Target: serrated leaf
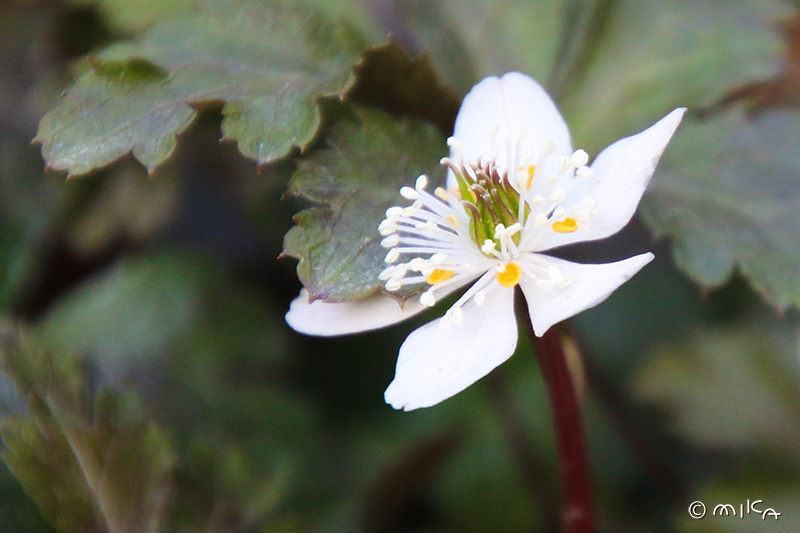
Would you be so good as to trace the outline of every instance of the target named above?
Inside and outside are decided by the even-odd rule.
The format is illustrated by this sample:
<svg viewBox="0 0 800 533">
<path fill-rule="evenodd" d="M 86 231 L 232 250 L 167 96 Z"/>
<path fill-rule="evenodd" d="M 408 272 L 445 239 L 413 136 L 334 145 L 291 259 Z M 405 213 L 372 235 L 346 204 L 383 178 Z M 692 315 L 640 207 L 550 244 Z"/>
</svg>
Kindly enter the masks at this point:
<svg viewBox="0 0 800 533">
<path fill-rule="evenodd" d="M 668 149 L 643 201 L 642 210 L 646 220 L 658 235 L 670 236 L 677 265 L 703 285 L 713 288 L 727 280 L 735 268 L 739 269 L 770 302 L 780 308 L 800 303 L 800 198 L 797 193 L 800 183 L 796 158 L 800 133 L 800 116 L 795 113 L 770 112 L 748 120 L 739 110 L 707 121 L 686 121 Z"/>
<path fill-rule="evenodd" d="M 423 119 L 436 125 L 444 132 L 448 134 L 453 131 L 454 122 L 460 106 L 460 101 L 453 91 L 442 84 L 427 54 L 412 59 L 396 41 L 368 48 L 365 50 L 359 63 L 355 68 L 357 81 L 348 95 L 349 99 L 386 110 L 396 115 Z"/>
<path fill-rule="evenodd" d="M 800 432 L 797 422 L 800 393 L 800 370 L 797 365 L 795 328 L 779 327 L 744 323 L 734 328 L 714 330 L 698 333 L 685 342 L 661 346 L 638 371 L 633 382 L 634 393 L 641 398 L 666 409 L 676 430 L 695 443 L 712 447 L 737 450 L 758 449 L 768 445 L 773 450 L 796 455 Z"/>
<path fill-rule="evenodd" d="M 169 489 L 169 476 L 174 460 L 174 454 L 166 435 L 153 423 L 142 417 L 132 397 L 118 397 L 102 392 L 94 401 L 85 366 L 81 362 L 64 354 L 52 355 L 42 350 L 29 338 L 4 326 L 1 356 L 3 367 L 27 401 L 30 418 L 6 418 L 0 429 L 6 448 L 3 459 L 31 497 L 57 528 L 66 531 L 128 531 L 155 532 L 159 530 Z"/>
<path fill-rule="evenodd" d="M 593 154 L 617 139 L 642 130 L 675 107 L 684 106 L 694 109 L 711 104 L 735 86 L 769 75 L 780 56 L 781 44 L 775 25 L 776 20 L 790 11 L 782 0 L 740 0 L 721 2 L 709 2 L 705 0 L 680 0 L 669 4 L 655 0 L 617 0 L 605 13 L 605 17 L 590 36 L 589 51 L 571 73 L 558 103 L 566 116 L 576 143 Z"/>
<path fill-rule="evenodd" d="M 790 192 L 798 186 L 786 154 L 795 153 L 798 131 L 788 118 L 772 125 L 745 121 L 737 111 L 732 117 L 715 118 L 707 124 L 685 119 L 667 149 L 644 198 L 642 209 L 646 220 L 657 234 L 672 237 L 674 256 L 680 268 L 706 287 L 720 285 L 738 267 L 772 303 L 780 307 L 800 303 L 800 282 L 795 274 L 800 268 L 800 251 L 795 244 L 800 236 L 800 218 Z M 653 0 L 643 1 L 621 0 L 608 11 L 603 31 L 595 34 L 592 49 L 573 74 L 561 102 L 577 143 L 594 154 L 618 138 L 638 132 L 677 106 L 688 106 L 692 112 L 705 109 L 737 86 L 770 76 L 781 52 L 781 38 L 775 27 L 778 19 L 791 11 L 784 2 L 745 0 L 723 3 L 688 0 L 669 5 Z"/>
<path fill-rule="evenodd" d="M 305 147 L 315 135 L 320 119 L 316 101 L 323 95 L 342 96 L 353 82 L 351 70 L 361 48 L 360 41 L 348 27 L 332 24 L 308 7 L 284 1 L 229 0 L 204 3 L 200 11 L 181 14 L 155 24 L 139 42 L 111 46 L 92 59 L 89 68 L 64 96 L 60 105 L 43 116 L 36 139 L 42 143 L 42 153 L 49 167 L 79 175 L 110 163 L 130 152 L 152 172 L 175 149 L 176 137 L 194 120 L 199 105 L 223 102 L 223 136 L 236 141 L 241 152 L 263 164 L 286 155 L 293 146 Z"/>
<path fill-rule="evenodd" d="M 380 246 L 381 237 L 377 230 L 387 208 L 405 201 L 398 193 L 400 187 L 413 184 L 418 175 L 426 174 L 443 180 L 443 173 L 437 165 L 446 152 L 445 137 L 430 124 L 412 120 L 396 120 L 381 112 L 363 109 L 356 112 L 357 120 L 341 118 L 325 132 L 327 147 L 302 160 L 290 183 L 290 193 L 324 205 L 301 212 L 295 218 L 296 226 L 287 233 L 284 243 L 284 254 L 299 259 L 298 276 L 313 297 L 330 301 L 343 301 L 367 296 L 383 286 L 377 276 L 384 267 L 385 249 Z"/>
</svg>

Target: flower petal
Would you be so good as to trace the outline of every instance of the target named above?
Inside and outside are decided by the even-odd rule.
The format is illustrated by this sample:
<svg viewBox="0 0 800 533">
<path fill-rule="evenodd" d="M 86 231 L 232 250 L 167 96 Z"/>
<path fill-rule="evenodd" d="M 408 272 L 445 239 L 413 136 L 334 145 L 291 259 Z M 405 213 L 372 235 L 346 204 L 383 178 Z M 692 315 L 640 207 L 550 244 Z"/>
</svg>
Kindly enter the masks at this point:
<svg viewBox="0 0 800 533">
<path fill-rule="evenodd" d="M 411 410 L 434 405 L 456 394 L 486 375 L 512 355 L 517 345 L 517 328 L 513 306 L 513 290 L 497 287 L 488 293 L 482 306 L 476 305 L 474 298 L 463 305 L 463 321 L 444 330 L 440 328 L 440 319 L 425 325 L 412 332 L 400 348 L 395 377 L 385 392 L 385 400 L 396 409 Z"/>
<path fill-rule="evenodd" d="M 361 332 L 380 328 L 394 324 L 419 313 L 429 308 L 420 303 L 418 298 L 410 298 L 401 308 L 397 300 L 382 293 L 376 294 L 362 299 L 339 303 L 332 303 L 319 300 L 309 302 L 308 292 L 304 288 L 298 297 L 293 300 L 285 317 L 287 322 L 294 330 L 304 334 L 320 336 L 334 336 Z"/>
<path fill-rule="evenodd" d="M 580 312 L 595 306 L 605 300 L 609 295 L 654 258 L 653 253 L 646 253 L 617 262 L 605 264 L 579 264 L 551 257 L 547 258 L 548 262 L 562 269 L 570 269 L 573 279 L 571 283 L 562 288 L 542 289 L 530 278 L 525 277 L 521 280 L 520 285 L 526 298 L 533 327 L 536 335 L 541 337 L 551 326 Z"/>
<path fill-rule="evenodd" d="M 511 71 L 500 78 L 489 77 L 476 84 L 465 97 L 456 120 L 453 136 L 461 146 L 451 148 L 451 157 L 458 161 L 459 156 L 465 163 L 477 164 L 480 159 L 488 160 L 494 158 L 500 170 L 507 169 L 508 159 L 515 142 L 519 140 L 519 151 L 529 149 L 535 161 L 543 145 L 548 140 L 555 142 L 556 148 L 555 156 L 548 159 L 556 165 L 559 155 L 569 155 L 572 151 L 569 130 L 561 114 L 548 94 L 538 83 L 526 75 Z M 448 185 L 452 185 L 453 178 L 448 176 Z"/>
<path fill-rule="evenodd" d="M 651 127 L 635 135 L 619 140 L 602 151 L 591 165 L 592 173 L 590 178 L 574 177 L 575 180 L 588 179 L 589 183 L 582 184 L 578 181 L 562 204 L 566 207 L 580 203 L 585 194 L 592 196 L 595 202 L 595 213 L 591 220 L 591 228 L 570 233 L 554 233 L 538 251 L 542 251 L 571 243 L 601 239 L 617 233 L 629 222 L 636 210 L 643 193 L 660 157 L 685 113 L 686 108 L 677 108 Z"/>
</svg>

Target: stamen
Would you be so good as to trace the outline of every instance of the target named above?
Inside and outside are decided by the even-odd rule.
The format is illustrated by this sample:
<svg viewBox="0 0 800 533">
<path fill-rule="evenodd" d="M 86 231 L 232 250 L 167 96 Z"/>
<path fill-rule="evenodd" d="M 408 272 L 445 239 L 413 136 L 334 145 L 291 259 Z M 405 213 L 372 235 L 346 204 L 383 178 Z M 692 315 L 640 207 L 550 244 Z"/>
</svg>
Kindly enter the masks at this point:
<svg viewBox="0 0 800 533">
<path fill-rule="evenodd" d="M 526 190 L 529 190 L 531 188 L 536 167 L 535 163 L 530 165 L 528 167 L 527 172 L 528 176 L 526 186 Z"/>
<path fill-rule="evenodd" d="M 415 271 L 419 272 L 425 266 L 426 262 L 426 260 L 420 257 L 414 257 L 409 263 L 409 267 L 414 271 Z"/>
<path fill-rule="evenodd" d="M 435 305 L 436 301 L 435 297 L 431 288 L 421 294 L 419 299 L 421 304 L 428 307 L 432 307 Z"/>
<path fill-rule="evenodd" d="M 577 169 L 576 174 L 579 178 L 586 179 L 590 178 L 592 176 L 592 172 L 591 168 L 586 166 L 582 166 Z"/>
<path fill-rule="evenodd" d="M 415 183 L 415 189 L 419 191 L 419 190 L 423 190 L 427 187 L 428 181 L 428 180 L 427 176 L 423 174 L 418 177 Z"/>
<path fill-rule="evenodd" d="M 381 272 L 378 276 L 379 281 L 384 281 L 388 280 L 391 276 L 395 269 L 395 266 L 392 265 L 387 267 L 383 270 Z"/>
<path fill-rule="evenodd" d="M 577 168 L 585 166 L 588 161 L 589 156 L 588 156 L 587 152 L 581 149 L 577 149 L 572 155 L 570 161 L 572 166 Z"/>
<path fill-rule="evenodd" d="M 434 285 L 441 282 L 445 281 L 453 276 L 454 272 L 450 270 L 434 269 L 432 273 L 426 277 L 426 281 L 431 285 Z"/>
<path fill-rule="evenodd" d="M 554 222 L 552 226 L 553 230 L 559 233 L 571 233 L 577 230 L 578 226 L 577 221 L 573 218 L 567 218 L 562 222 Z"/>
<path fill-rule="evenodd" d="M 381 246 L 385 248 L 393 248 L 399 244 L 400 238 L 397 234 L 393 234 L 384 238 L 381 242 Z"/>
<path fill-rule="evenodd" d="M 419 196 L 418 192 L 414 189 L 410 187 L 404 186 L 399 191 L 402 196 L 407 199 L 412 201 L 417 200 Z"/>
<path fill-rule="evenodd" d="M 400 253 L 398 249 L 396 248 L 392 248 L 387 254 L 384 261 L 385 263 L 390 264 L 395 262 L 399 259 Z"/>
<path fill-rule="evenodd" d="M 386 219 L 382 221 L 378 228 L 379 233 L 384 236 L 390 235 L 396 232 L 397 228 L 395 221 L 390 219 Z"/>
<path fill-rule="evenodd" d="M 402 287 L 402 283 L 398 280 L 394 279 L 390 279 L 386 282 L 385 289 L 390 292 L 394 292 L 398 290 Z"/>
<path fill-rule="evenodd" d="M 398 264 L 395 268 L 391 275 L 390 274 L 390 279 L 401 280 L 407 275 L 408 268 L 406 264 Z"/>
<path fill-rule="evenodd" d="M 502 273 L 499 268 L 496 277 L 498 281 L 503 287 L 510 288 L 516 286 L 522 278 L 522 269 L 515 263 L 511 262 L 504 265 Z"/>
<path fill-rule="evenodd" d="M 457 217 L 453 214 L 448 214 L 450 215 L 447 215 L 446 219 L 454 229 L 458 229 L 460 227 L 460 223 Z"/>
<path fill-rule="evenodd" d="M 485 293 L 482 291 L 478 291 L 473 298 L 475 302 L 476 306 L 480 307 L 480 306 L 484 305 L 486 298 Z"/>
<path fill-rule="evenodd" d="M 564 189 L 560 187 L 558 187 L 552 192 L 551 197 L 551 201 L 558 203 L 562 202 L 565 198 L 566 197 L 566 193 Z"/>
<path fill-rule="evenodd" d="M 491 255 L 492 253 L 496 248 L 496 244 L 493 240 L 489 239 L 486 239 L 481 247 L 481 252 L 487 255 Z"/>
<path fill-rule="evenodd" d="M 440 265 L 444 263 L 448 258 L 446 257 L 448 256 L 443 253 L 436 253 L 429 258 L 430 262 L 435 265 Z"/>
<path fill-rule="evenodd" d="M 449 195 L 445 189 L 441 187 L 437 187 L 434 191 L 434 194 L 439 198 L 444 201 L 449 201 Z"/>
</svg>

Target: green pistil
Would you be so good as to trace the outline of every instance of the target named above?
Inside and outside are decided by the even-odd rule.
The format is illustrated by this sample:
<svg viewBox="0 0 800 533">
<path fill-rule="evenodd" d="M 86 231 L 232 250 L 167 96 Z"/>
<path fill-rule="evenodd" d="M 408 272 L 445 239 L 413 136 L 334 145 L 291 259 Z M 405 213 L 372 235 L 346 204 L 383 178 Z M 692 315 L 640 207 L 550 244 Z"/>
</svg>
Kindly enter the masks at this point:
<svg viewBox="0 0 800 533">
<path fill-rule="evenodd" d="M 500 248 L 500 239 L 495 236 L 495 229 L 499 223 L 509 227 L 518 221 L 519 206 L 521 201 L 519 192 L 512 186 L 506 174 L 501 175 L 492 163 L 478 167 L 470 167 L 477 179 L 473 179 L 464 166 L 457 166 L 451 161 L 447 159 L 446 164 L 454 173 L 461 198 L 461 202 L 470 215 L 470 231 L 479 247 L 489 238 Z M 525 204 L 522 223 L 527 219 L 531 208 Z M 515 244 L 519 243 L 521 235 L 518 231 L 512 238 Z"/>
<path fill-rule="evenodd" d="M 520 200 L 517 191 L 509 187 L 500 180 L 499 176 L 494 179 L 486 177 L 477 184 L 470 184 L 468 190 L 476 196 L 469 194 L 461 197 L 466 199 L 462 202 L 468 209 L 472 216 L 472 224 L 482 230 L 475 233 L 479 247 L 487 238 L 492 240 L 500 249 L 500 238 L 495 236 L 495 230 L 499 223 L 507 227 L 517 222 L 517 216 Z M 519 244 L 520 234 L 516 233 L 512 238 L 515 244 Z"/>
</svg>

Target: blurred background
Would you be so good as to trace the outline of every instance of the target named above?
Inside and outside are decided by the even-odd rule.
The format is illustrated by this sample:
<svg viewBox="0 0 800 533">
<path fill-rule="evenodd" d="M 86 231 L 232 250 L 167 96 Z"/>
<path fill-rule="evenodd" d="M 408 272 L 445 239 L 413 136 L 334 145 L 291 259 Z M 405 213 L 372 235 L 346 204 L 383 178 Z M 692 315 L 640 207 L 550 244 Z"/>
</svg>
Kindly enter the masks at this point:
<svg viewBox="0 0 800 533">
<path fill-rule="evenodd" d="M 122 531 L 551 531 L 558 524 L 559 485 L 549 408 L 532 350 L 524 339 L 513 358 L 472 388 L 434 408 L 402 414 L 384 404 L 382 394 L 393 376 L 397 352 L 405 336 L 438 312 L 377 332 L 332 339 L 309 338 L 291 331 L 282 318 L 300 288 L 293 259 L 278 259 L 293 215 L 308 204 L 283 195 L 299 154 L 260 169 L 230 142 L 220 142 L 220 106 L 208 105 L 179 139 L 175 154 L 151 174 L 130 156 L 82 177 L 47 170 L 34 139 L 39 121 L 74 81 L 75 66 L 86 56 L 120 39 L 135 39 L 165 15 L 193 10 L 193 1 L 7 0 L 0 3 L 0 305 L 6 375 L 0 376 L 5 465 L 0 466 L 0 530 L 9 532 L 98 531 L 113 523 Z M 603 531 L 800 531 L 800 346 L 798 340 L 800 196 L 797 56 L 800 31 L 796 4 L 784 1 L 522 1 L 319 0 L 314 7 L 349 24 L 369 43 L 383 43 L 389 34 L 412 55 L 426 50 L 443 81 L 460 98 L 483 76 L 519 69 L 544 82 L 563 110 L 577 145 L 594 155 L 612 140 L 639 131 L 680 104 L 691 111 L 665 155 L 637 217 L 619 236 L 569 253 L 581 261 L 606 261 L 652 250 L 657 259 L 603 304 L 569 321 L 585 360 L 585 414 L 598 526 Z M 781 513 L 779 520 L 753 513 L 742 518 L 710 516 L 716 504 L 747 505 L 748 500 Z M 693 501 L 704 501 L 709 515 L 694 521 L 686 510 Z M 148 520 L 135 528 L 125 519 L 135 514 Z M 88 476 L 85 457 L 103 467 Z"/>
</svg>

